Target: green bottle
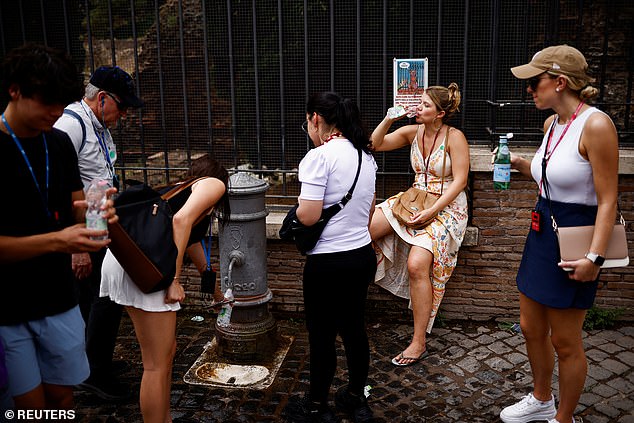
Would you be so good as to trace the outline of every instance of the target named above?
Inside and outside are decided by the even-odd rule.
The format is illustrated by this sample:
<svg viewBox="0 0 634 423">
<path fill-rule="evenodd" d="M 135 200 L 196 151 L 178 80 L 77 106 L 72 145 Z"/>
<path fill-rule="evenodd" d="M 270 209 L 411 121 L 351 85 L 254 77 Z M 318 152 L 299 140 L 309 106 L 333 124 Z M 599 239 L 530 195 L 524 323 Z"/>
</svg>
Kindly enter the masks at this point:
<svg viewBox="0 0 634 423">
<path fill-rule="evenodd" d="M 510 183 L 511 164 L 510 163 L 510 152 L 508 146 L 508 139 L 506 135 L 502 135 L 499 139 L 499 143 L 494 161 L 493 177 L 494 189 L 497 190 L 505 190 L 509 189 Z"/>
</svg>

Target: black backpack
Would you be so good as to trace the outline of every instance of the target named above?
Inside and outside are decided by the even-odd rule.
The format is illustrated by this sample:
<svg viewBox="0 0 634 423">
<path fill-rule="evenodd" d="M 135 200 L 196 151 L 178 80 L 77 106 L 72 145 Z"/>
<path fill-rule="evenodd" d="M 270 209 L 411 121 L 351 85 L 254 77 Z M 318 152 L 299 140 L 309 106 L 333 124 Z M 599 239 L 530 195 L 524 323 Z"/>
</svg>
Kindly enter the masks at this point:
<svg viewBox="0 0 634 423">
<path fill-rule="evenodd" d="M 165 289 L 172 283 L 176 270 L 177 249 L 173 239 L 172 219 L 174 214 L 169 204 L 168 200 L 179 194 L 201 178 L 196 178 L 177 185 L 162 194 L 145 184 L 134 185 L 118 195 L 114 202 L 119 221 L 109 225 L 109 234 L 111 241 L 109 248 L 117 260 L 142 292 L 149 293 Z"/>
</svg>

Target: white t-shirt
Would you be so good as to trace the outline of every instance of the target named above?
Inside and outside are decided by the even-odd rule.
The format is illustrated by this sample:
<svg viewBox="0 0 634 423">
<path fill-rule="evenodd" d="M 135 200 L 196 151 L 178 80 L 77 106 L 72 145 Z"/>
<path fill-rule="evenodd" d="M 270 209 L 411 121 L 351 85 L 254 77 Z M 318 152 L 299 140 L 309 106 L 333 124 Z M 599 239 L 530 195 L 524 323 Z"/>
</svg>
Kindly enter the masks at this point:
<svg viewBox="0 0 634 423">
<path fill-rule="evenodd" d="M 353 184 L 358 165 L 358 153 L 350 141 L 346 139 L 336 138 L 323 145 L 308 152 L 299 165 L 299 179 L 302 184 L 299 198 L 306 200 L 323 200 L 323 206 L 326 208 L 338 202 L 346 194 Z M 307 254 L 314 254 L 347 251 L 362 247 L 371 242 L 368 228 L 370 211 L 375 192 L 375 186 L 377 166 L 372 155 L 368 153 L 362 153 L 362 164 L 358 180 L 351 199 L 344 208 L 329 221 L 314 249 Z"/>
</svg>

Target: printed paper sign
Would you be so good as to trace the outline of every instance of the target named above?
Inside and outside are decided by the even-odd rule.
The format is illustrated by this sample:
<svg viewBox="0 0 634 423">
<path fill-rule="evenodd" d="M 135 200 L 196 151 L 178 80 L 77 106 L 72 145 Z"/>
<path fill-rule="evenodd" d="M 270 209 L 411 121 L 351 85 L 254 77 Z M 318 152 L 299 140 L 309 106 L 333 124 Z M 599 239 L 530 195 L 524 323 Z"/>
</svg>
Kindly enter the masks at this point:
<svg viewBox="0 0 634 423">
<path fill-rule="evenodd" d="M 428 84 L 428 58 L 416 59 L 401 59 L 393 58 L 393 72 L 394 102 L 394 106 L 399 105 L 405 106 L 406 109 L 409 106 L 417 106 L 421 100 L 421 96 Z"/>
</svg>

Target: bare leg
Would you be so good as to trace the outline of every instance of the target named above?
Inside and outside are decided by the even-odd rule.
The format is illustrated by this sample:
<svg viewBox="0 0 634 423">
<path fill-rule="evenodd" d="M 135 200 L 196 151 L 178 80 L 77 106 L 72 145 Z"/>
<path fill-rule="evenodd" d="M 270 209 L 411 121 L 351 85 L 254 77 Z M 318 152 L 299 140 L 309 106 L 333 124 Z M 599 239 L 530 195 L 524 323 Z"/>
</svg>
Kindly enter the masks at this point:
<svg viewBox="0 0 634 423">
<path fill-rule="evenodd" d="M 46 409 L 46 401 L 44 389 L 41 384 L 34 389 L 24 394 L 17 396 L 13 397 L 15 409 Z"/>
<path fill-rule="evenodd" d="M 557 353 L 559 369 L 559 403 L 556 418 L 559 422 L 572 422 L 573 414 L 583 389 L 587 372 L 587 361 L 583 347 L 581 331 L 587 310 L 577 309 L 548 309 L 548 316 L 551 327 L 551 339 Z"/>
<path fill-rule="evenodd" d="M 14 402 L 16 409 L 62 409 L 69 410 L 74 408 L 73 390 L 73 386 L 46 384 L 42 384 L 34 389 L 24 394 L 14 397 Z"/>
<path fill-rule="evenodd" d="M 395 359 L 402 364 L 409 364 L 420 356 L 426 349 L 426 329 L 430 319 L 432 307 L 432 288 L 430 275 L 431 267 L 433 263 L 433 254 L 429 251 L 420 247 L 412 246 L 408 259 L 408 268 L 411 298 L 414 322 L 414 332 L 412 340 L 409 346 Z"/>
<path fill-rule="evenodd" d="M 141 347 L 143 365 L 144 369 L 141 383 L 140 396 L 140 406 L 143 417 L 145 423 L 171 423 L 170 406 L 171 376 L 176 343 L 175 339 L 176 317 L 176 312 L 148 312 L 132 307 L 126 307 L 135 327 L 135 331 Z"/>
<path fill-rule="evenodd" d="M 534 392 L 533 394 L 539 401 L 549 401 L 552 395 L 551 386 L 552 377 L 554 366 L 554 353 L 551 341 L 549 336 L 550 326 L 546 317 L 549 308 L 538 303 L 530 299 L 524 295 L 520 293 L 520 325 L 526 342 L 527 352 L 533 375 Z"/>
<path fill-rule="evenodd" d="M 375 241 L 384 237 L 394 231 L 384 214 L 382 209 L 376 208 L 372 216 L 369 229 L 372 241 Z"/>
<path fill-rule="evenodd" d="M 48 384 L 42 384 L 46 400 L 46 405 L 48 409 L 59 409 L 70 410 L 74 408 L 73 388 L 72 386 Z"/>
</svg>

